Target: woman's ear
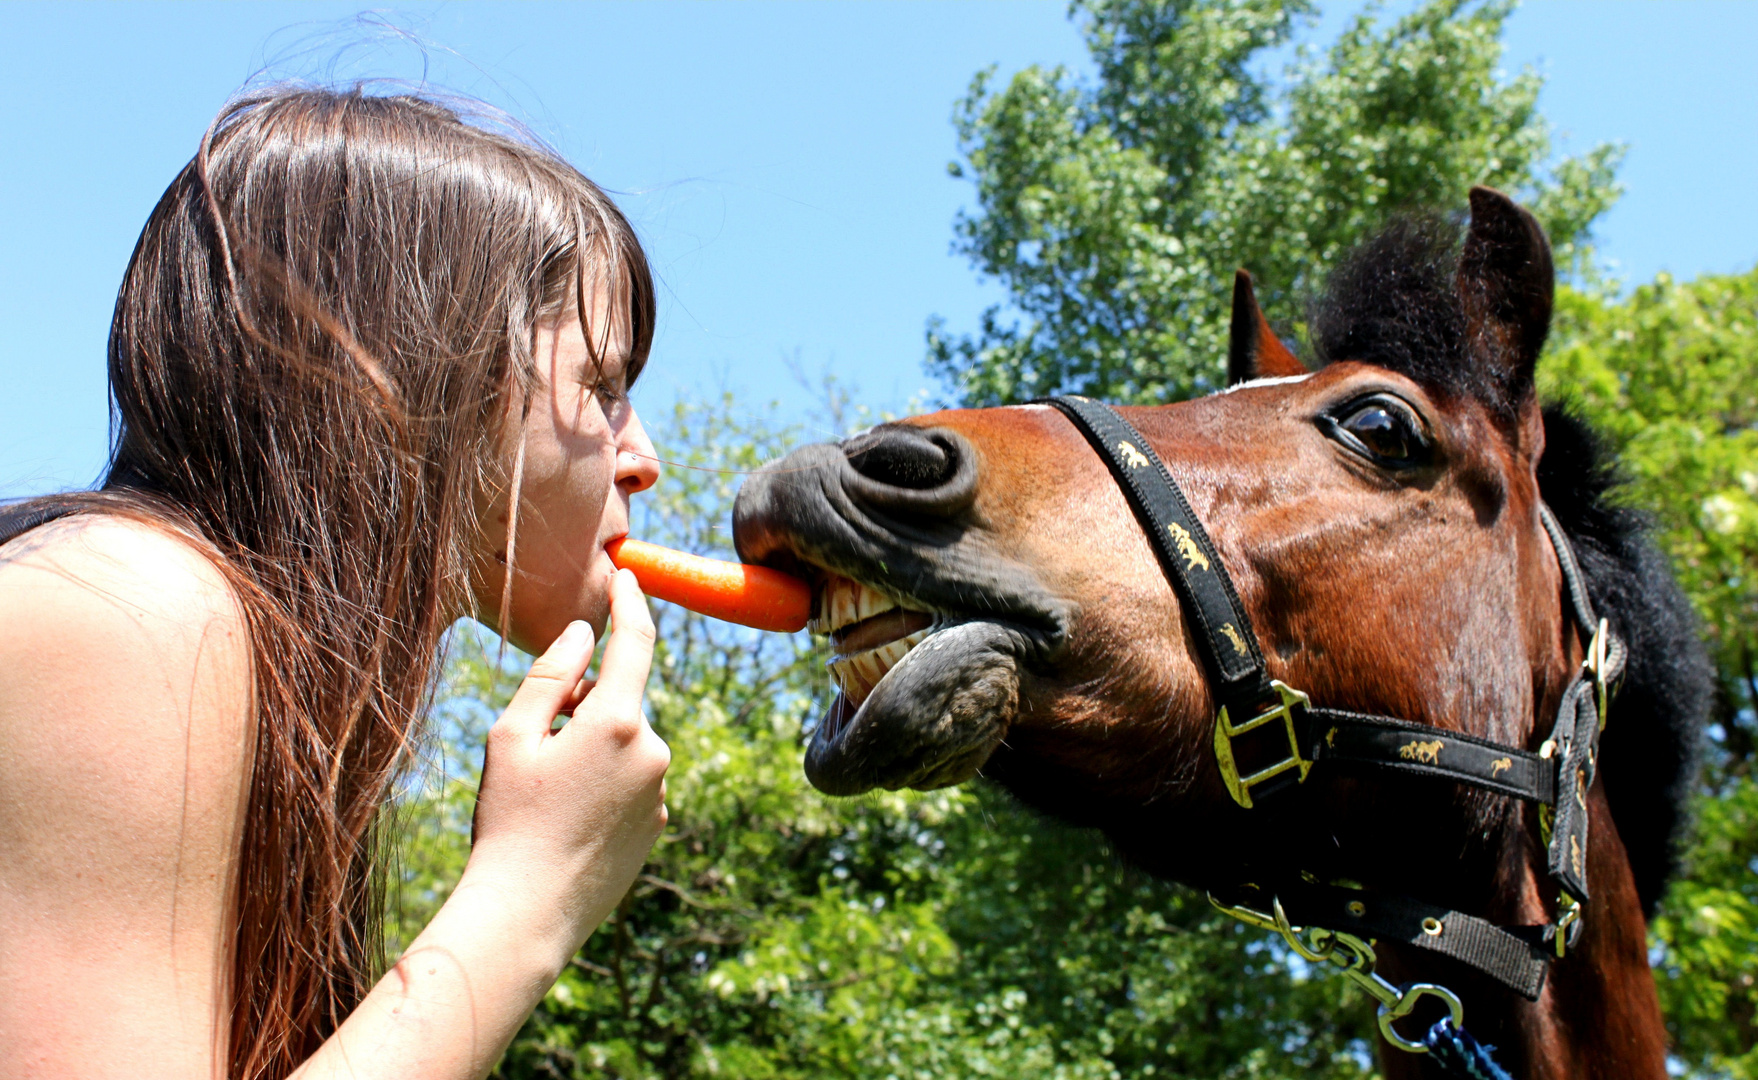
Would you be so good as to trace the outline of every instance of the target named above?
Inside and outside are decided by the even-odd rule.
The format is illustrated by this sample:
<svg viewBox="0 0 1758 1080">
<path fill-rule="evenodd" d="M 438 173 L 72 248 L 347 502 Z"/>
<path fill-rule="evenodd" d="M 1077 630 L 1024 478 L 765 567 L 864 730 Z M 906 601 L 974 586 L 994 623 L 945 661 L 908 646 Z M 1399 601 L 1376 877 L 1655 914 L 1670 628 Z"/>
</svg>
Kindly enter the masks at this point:
<svg viewBox="0 0 1758 1080">
<path fill-rule="evenodd" d="M 1251 276 L 1245 269 L 1236 271 L 1233 297 L 1228 362 L 1228 385 L 1235 385 L 1255 378 L 1297 376 L 1309 373 L 1305 367 L 1273 332 L 1256 301 Z"/>
</svg>

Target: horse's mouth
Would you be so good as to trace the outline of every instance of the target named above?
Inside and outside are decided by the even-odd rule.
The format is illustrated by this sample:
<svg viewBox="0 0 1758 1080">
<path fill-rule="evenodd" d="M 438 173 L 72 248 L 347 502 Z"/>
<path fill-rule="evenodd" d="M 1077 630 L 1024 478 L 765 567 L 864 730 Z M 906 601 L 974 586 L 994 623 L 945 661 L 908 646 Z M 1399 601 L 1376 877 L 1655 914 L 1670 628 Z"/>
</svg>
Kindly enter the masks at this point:
<svg viewBox="0 0 1758 1080">
<path fill-rule="evenodd" d="M 851 705 L 858 708 L 889 671 L 932 632 L 936 617 L 928 611 L 912 608 L 851 579 L 832 574 L 825 579 L 816 594 L 810 632 L 829 636 L 832 655 L 826 666 L 834 683 Z"/>
<path fill-rule="evenodd" d="M 826 665 L 838 693 L 812 734 L 804 765 L 812 784 L 828 794 L 853 795 L 878 787 L 930 789 L 960 783 L 976 774 L 997 747 L 1011 722 L 1017 699 L 1019 658 L 1032 650 L 1024 639 L 1035 636 L 1017 625 L 931 611 L 924 602 L 894 596 L 837 573 L 826 573 L 818 582 L 811 631 L 829 636 L 831 654 Z"/>
<path fill-rule="evenodd" d="M 829 672 L 839 691 L 812 733 L 804 764 L 808 779 L 825 794 L 855 795 L 877 788 L 934 788 L 962 782 L 984 765 L 1014 721 L 1023 669 L 1056 656 L 1066 639 L 1071 605 L 1049 589 L 1035 570 L 997 547 L 976 508 L 981 456 L 963 436 L 950 429 L 884 424 L 841 445 L 807 445 L 747 480 L 734 507 L 734 534 L 741 560 L 791 571 L 816 582 L 814 631 L 830 637 Z"/>
</svg>

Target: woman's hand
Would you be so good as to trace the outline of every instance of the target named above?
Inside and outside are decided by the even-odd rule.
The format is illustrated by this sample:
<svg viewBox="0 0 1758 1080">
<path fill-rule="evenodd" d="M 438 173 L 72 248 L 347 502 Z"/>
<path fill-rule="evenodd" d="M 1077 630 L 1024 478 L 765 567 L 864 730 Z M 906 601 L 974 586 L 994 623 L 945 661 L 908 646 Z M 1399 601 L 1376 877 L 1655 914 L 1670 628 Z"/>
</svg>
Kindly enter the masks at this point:
<svg viewBox="0 0 1758 1080">
<path fill-rule="evenodd" d="M 648 724 L 640 706 L 654 648 L 654 625 L 632 573 L 620 570 L 611 583 L 611 632 L 596 684 L 582 681 L 596 643 L 590 626 L 574 621 L 535 663 L 489 736 L 476 814 L 474 847 L 460 887 L 505 889 L 509 900 L 530 911 L 533 929 L 563 951 L 562 964 L 621 900 L 666 822 L 664 778 L 670 751 Z M 556 716 L 572 711 L 572 721 L 552 732 Z"/>
<path fill-rule="evenodd" d="M 573 954 L 623 897 L 665 824 L 664 781 L 670 751 L 647 723 L 640 707 L 654 644 L 654 625 L 632 573 L 621 571 L 611 581 L 611 632 L 596 685 L 582 680 L 595 645 L 589 625 L 575 621 L 535 663 L 489 736 L 472 853 L 458 886 L 423 932 L 339 1029 L 298 1072 L 300 1080 L 330 1077 L 357 1079 L 484 1077 Z M 558 731 L 551 730 L 557 716 L 572 710 L 572 719 Z"/>
</svg>

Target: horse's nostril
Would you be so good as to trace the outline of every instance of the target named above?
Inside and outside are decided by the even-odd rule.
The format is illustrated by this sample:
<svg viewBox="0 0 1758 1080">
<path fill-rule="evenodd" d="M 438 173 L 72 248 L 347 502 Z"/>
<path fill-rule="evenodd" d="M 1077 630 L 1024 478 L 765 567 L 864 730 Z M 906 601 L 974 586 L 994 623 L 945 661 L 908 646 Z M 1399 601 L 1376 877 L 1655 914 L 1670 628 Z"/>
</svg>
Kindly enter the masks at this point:
<svg viewBox="0 0 1758 1080">
<path fill-rule="evenodd" d="M 888 424 L 847 440 L 842 447 L 852 467 L 864 477 L 887 486 L 919 490 L 935 488 L 951 480 L 957 471 L 957 461 L 951 447 L 918 428 Z"/>
</svg>

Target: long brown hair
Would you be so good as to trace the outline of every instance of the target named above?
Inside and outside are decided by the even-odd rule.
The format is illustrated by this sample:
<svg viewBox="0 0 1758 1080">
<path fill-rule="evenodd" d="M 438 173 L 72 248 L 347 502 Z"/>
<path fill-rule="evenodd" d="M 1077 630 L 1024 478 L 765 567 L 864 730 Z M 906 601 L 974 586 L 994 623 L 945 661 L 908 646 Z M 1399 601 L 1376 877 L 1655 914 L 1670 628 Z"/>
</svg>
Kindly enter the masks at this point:
<svg viewBox="0 0 1758 1080">
<path fill-rule="evenodd" d="M 115 428 L 110 472 L 93 505 L 159 522 L 204 546 L 238 593 L 255 649 L 256 746 L 238 872 L 228 1076 L 241 1080 L 283 1077 L 314 1050 L 364 995 L 383 961 L 385 811 L 429 700 L 440 639 L 451 618 L 467 610 L 483 493 L 506 489 L 506 418 L 537 379 L 532 356 L 537 324 L 574 308 L 589 318 L 588 288 L 608 289 L 612 318 L 628 326 L 632 379 L 651 345 L 655 298 L 649 267 L 628 222 L 599 188 L 541 144 L 429 98 L 296 88 L 260 93 L 229 104 L 150 215 L 119 291 L 108 351 Z"/>
</svg>

